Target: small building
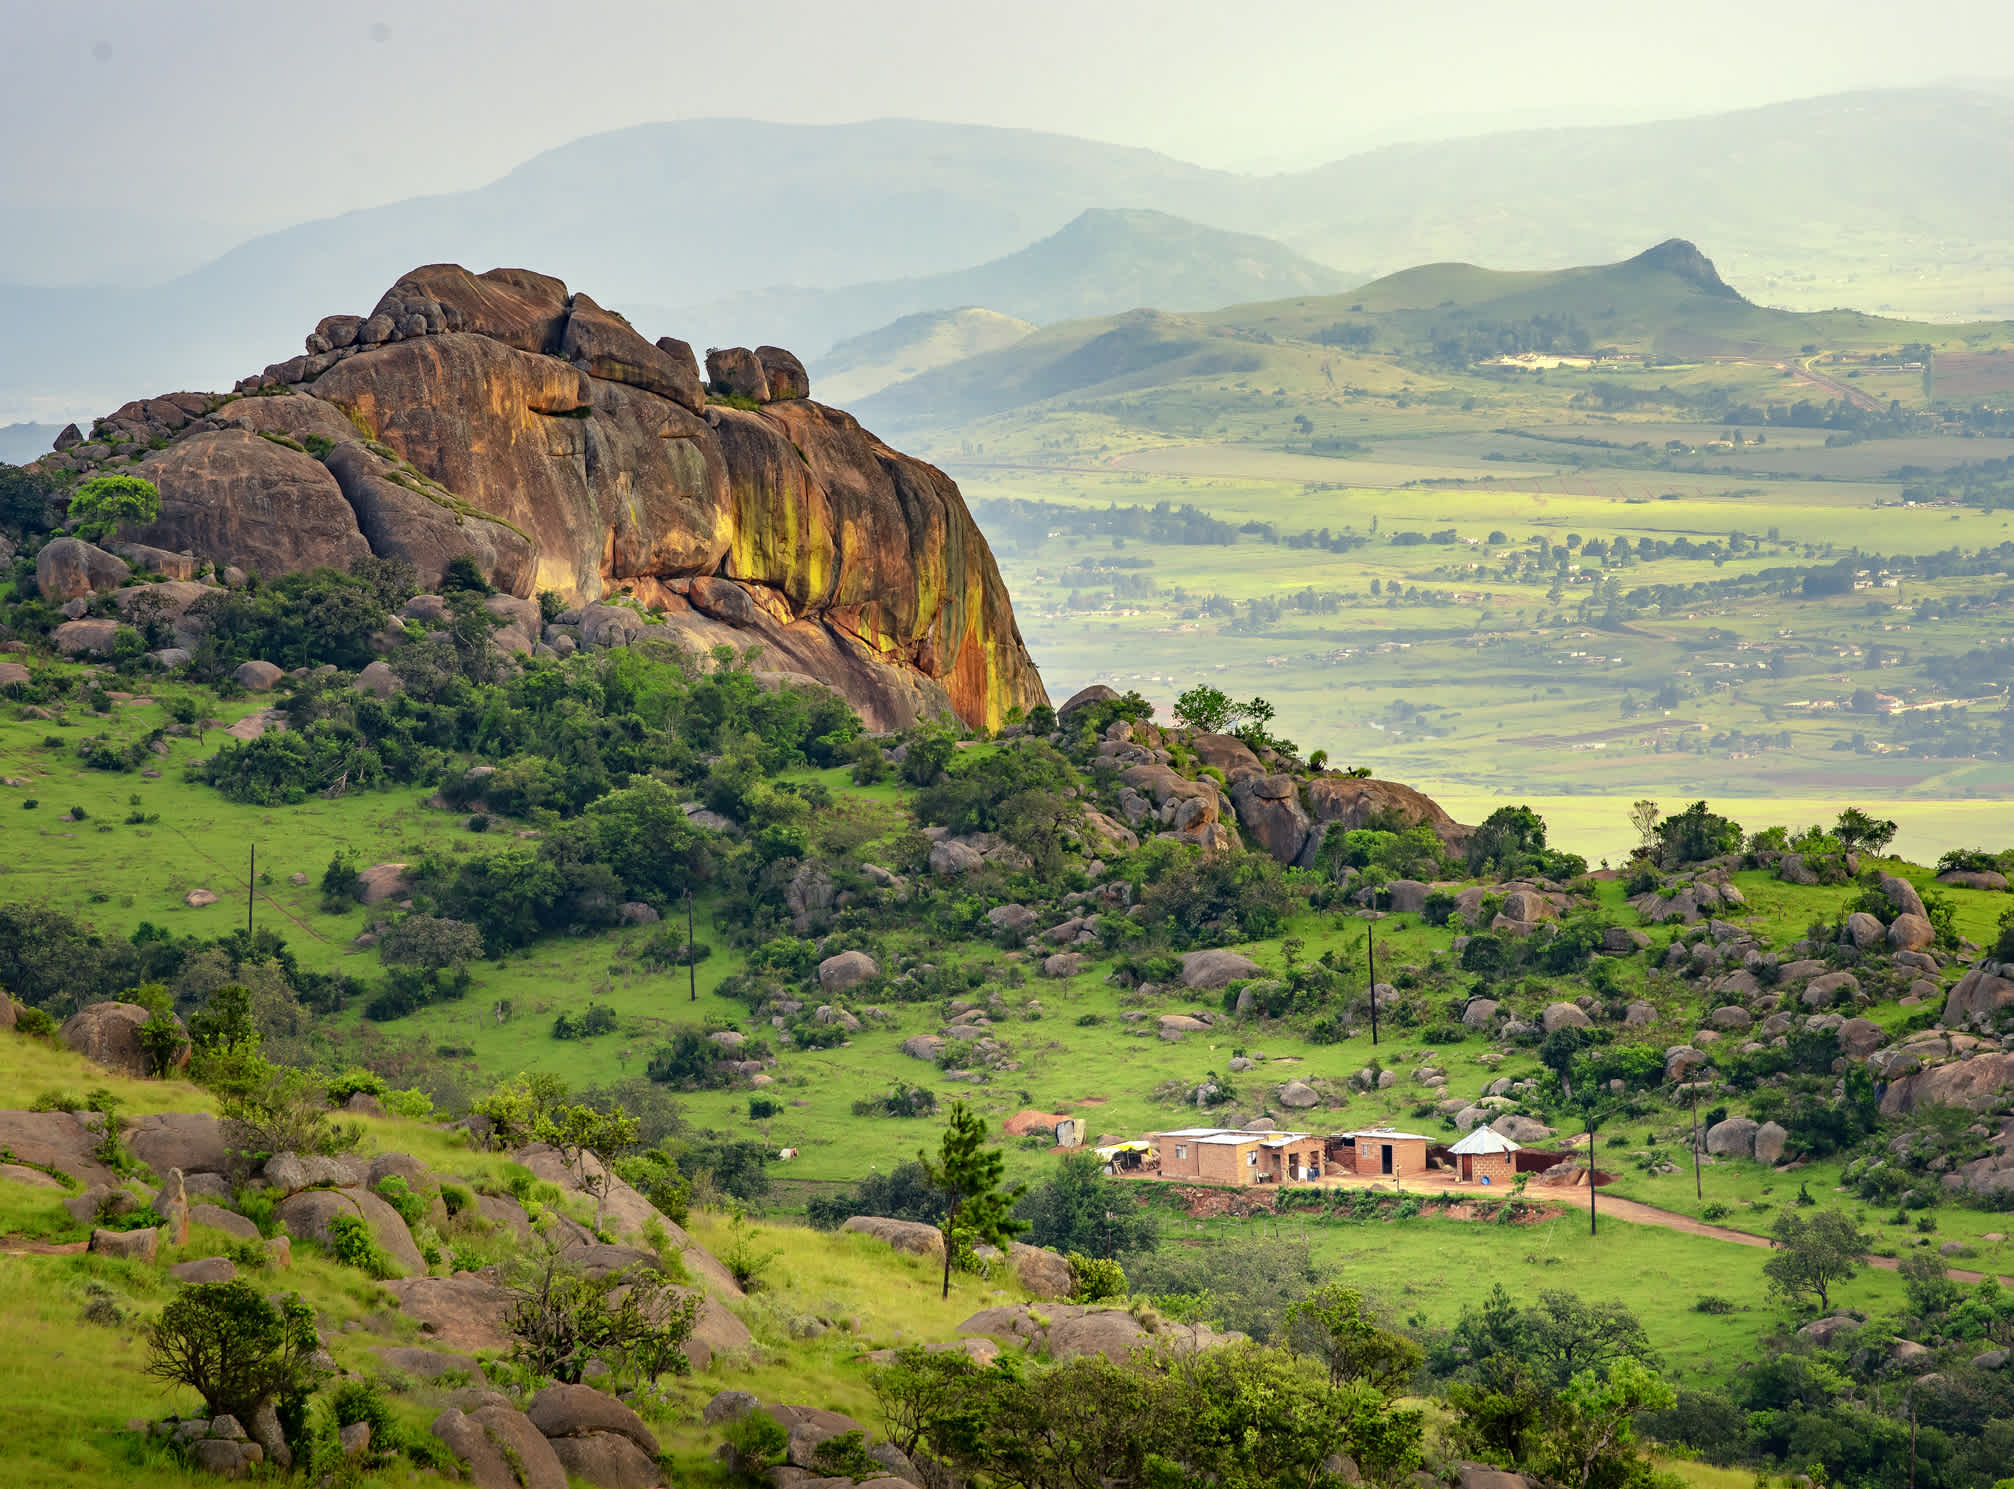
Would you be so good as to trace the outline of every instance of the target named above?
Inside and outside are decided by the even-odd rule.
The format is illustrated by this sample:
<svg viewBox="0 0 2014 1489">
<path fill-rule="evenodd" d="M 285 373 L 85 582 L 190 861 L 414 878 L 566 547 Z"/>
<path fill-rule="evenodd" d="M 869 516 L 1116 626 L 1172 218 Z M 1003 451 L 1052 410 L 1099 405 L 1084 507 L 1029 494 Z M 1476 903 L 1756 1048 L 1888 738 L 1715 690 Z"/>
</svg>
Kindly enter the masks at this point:
<svg viewBox="0 0 2014 1489">
<path fill-rule="evenodd" d="M 1513 1182 L 1517 1171 L 1518 1144 L 1486 1126 L 1479 1126 L 1447 1150 L 1459 1181 L 1489 1185 L 1507 1185 Z"/>
<path fill-rule="evenodd" d="M 1342 1134 L 1340 1150 L 1331 1149 L 1332 1164 L 1337 1160 L 1360 1176 L 1401 1178 L 1426 1173 L 1429 1167 L 1428 1150 L 1431 1140 L 1426 1136 L 1382 1127 Z"/>
<path fill-rule="evenodd" d="M 1237 1185 L 1304 1182 L 1320 1178 L 1323 1170 L 1323 1145 L 1320 1139 L 1304 1133 L 1258 1132 L 1231 1129 L 1193 1128 L 1153 1134 L 1161 1175 Z"/>
</svg>

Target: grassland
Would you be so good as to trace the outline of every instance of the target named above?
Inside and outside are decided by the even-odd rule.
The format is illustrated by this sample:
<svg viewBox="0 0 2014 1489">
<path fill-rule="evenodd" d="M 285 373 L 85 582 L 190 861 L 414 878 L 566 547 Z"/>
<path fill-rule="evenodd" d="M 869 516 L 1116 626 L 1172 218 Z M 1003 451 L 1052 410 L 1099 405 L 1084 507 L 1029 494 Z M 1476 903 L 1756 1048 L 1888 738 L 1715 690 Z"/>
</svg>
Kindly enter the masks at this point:
<svg viewBox="0 0 2014 1489">
<path fill-rule="evenodd" d="M 1136 315 L 1051 329 L 884 401 L 893 426 L 956 473 L 995 545 L 1027 641 L 1058 697 L 1094 681 L 1137 688 L 1163 706 L 1197 680 L 1270 698 L 1294 741 L 1457 800 L 1598 798 L 1737 797 L 1785 804 L 1880 802 L 1922 856 L 2009 836 L 2014 772 L 2005 666 L 1962 659 L 2003 639 L 2014 604 L 2014 513 L 1903 501 L 1924 474 L 2014 453 L 2014 441 L 1955 421 L 1977 402 L 1996 407 L 2011 334 L 2004 323 L 1939 326 L 1842 314 L 1784 316 L 1633 271 L 1511 276 L 1438 265 L 1340 296 L 1235 308 L 1203 317 Z M 1592 366 L 1517 371 L 1438 354 L 1434 334 L 1526 315 L 1577 318 L 1615 353 Z M 1230 542 L 1114 534 L 1107 509 L 1167 505 L 1232 525 Z M 1787 409 L 1847 397 L 1893 413 L 1874 437 L 1788 423 Z M 1807 592 L 1802 576 L 1840 563 L 1867 571 L 1840 593 Z M 1569 833 L 1593 857 L 1624 848 L 1613 827 Z M 1901 357 L 1952 366 L 1951 392 Z M 1622 539 L 1630 558 L 1582 554 Z"/>
</svg>

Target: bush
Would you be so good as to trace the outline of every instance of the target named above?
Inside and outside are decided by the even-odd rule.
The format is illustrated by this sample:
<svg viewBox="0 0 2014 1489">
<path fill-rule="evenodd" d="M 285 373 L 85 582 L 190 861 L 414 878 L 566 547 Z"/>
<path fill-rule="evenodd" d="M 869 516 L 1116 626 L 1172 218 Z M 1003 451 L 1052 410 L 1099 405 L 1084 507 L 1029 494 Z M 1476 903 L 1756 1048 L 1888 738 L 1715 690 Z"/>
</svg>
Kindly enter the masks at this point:
<svg viewBox="0 0 2014 1489">
<path fill-rule="evenodd" d="M 853 1115 L 898 1118 L 910 1118 L 932 1116 L 938 1112 L 938 1102 L 934 1093 L 925 1088 L 897 1082 L 884 1095 L 853 1101 L 852 1108 Z"/>
<path fill-rule="evenodd" d="M 297 1069 L 277 1069 L 251 1092 L 220 1101 L 220 1111 L 225 1121 L 227 1142 L 240 1153 L 269 1155 L 280 1152 L 332 1155 L 353 1149 L 364 1135 L 361 1123 L 332 1121 L 326 1106 L 324 1088 L 307 1072 Z"/>
<path fill-rule="evenodd" d="M 578 1385 L 590 1360 L 597 1358 L 640 1382 L 654 1381 L 665 1373 L 688 1374 L 691 1366 L 682 1348 L 694 1326 L 702 1300 L 697 1294 L 681 1295 L 664 1275 L 645 1269 L 618 1270 L 592 1279 L 564 1269 L 555 1251 L 517 1280 L 504 1327 L 516 1339 L 515 1356 L 536 1374 Z"/>
<path fill-rule="evenodd" d="M 248 1424 L 262 1401 L 306 1392 L 314 1379 L 312 1359 L 318 1348 L 312 1309 L 292 1298 L 276 1308 L 246 1281 L 233 1282 L 190 1285 L 176 1293 L 146 1332 L 149 1375 L 169 1383 L 188 1386 L 201 1395 L 210 1416 L 231 1415 Z"/>
<path fill-rule="evenodd" d="M 1114 1299 L 1122 1299 L 1128 1296 L 1128 1282 L 1122 1266 L 1115 1260 L 1090 1257 L 1073 1250 L 1067 1256 L 1073 1283 L 1070 1299 L 1073 1303 L 1085 1304 Z"/>
<path fill-rule="evenodd" d="M 790 1438 L 787 1430 L 767 1411 L 752 1409 L 723 1428 L 723 1437 L 732 1454 L 732 1462 L 741 1474 L 759 1479 L 766 1469 L 780 1465 L 788 1454 Z"/>
<path fill-rule="evenodd" d="M 358 1215 L 338 1215 L 330 1221 L 330 1250 L 337 1260 L 380 1280 L 397 1275 L 397 1270 L 391 1259 L 378 1244 L 368 1222 Z"/>
</svg>

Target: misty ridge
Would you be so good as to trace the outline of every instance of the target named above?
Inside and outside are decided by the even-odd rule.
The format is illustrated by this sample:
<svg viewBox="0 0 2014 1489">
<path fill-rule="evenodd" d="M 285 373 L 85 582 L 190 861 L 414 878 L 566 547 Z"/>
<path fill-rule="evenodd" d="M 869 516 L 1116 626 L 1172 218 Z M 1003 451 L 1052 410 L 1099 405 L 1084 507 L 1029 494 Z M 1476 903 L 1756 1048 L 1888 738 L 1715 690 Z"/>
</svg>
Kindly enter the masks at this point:
<svg viewBox="0 0 2014 1489">
<path fill-rule="evenodd" d="M 10 334 L 0 354 L 0 415 L 47 422 L 110 405 L 109 364 L 125 369 L 119 386 L 227 386 L 334 304 L 366 309 L 379 287 L 416 263 L 560 264 L 652 330 L 704 344 L 792 343 L 808 358 L 904 315 L 974 305 L 1038 323 L 1149 306 L 1179 312 L 1334 288 L 1417 264 L 1456 259 L 1512 269 L 1614 261 L 1673 235 L 1702 244 L 1734 283 L 1765 303 L 1799 303 L 1816 270 L 1836 280 L 1874 261 L 1963 281 L 1973 314 L 2014 303 L 1994 264 L 1958 244 L 2003 240 L 2014 208 L 2004 141 L 2014 120 L 2014 99 L 1986 90 L 1918 88 L 1840 95 L 1663 123 L 1531 131 L 1382 148 L 1310 170 L 1264 177 L 1204 169 L 1149 151 L 1029 131 L 901 120 L 819 127 L 717 119 L 645 125 L 580 139 L 533 158 L 490 185 L 311 221 L 250 240 L 167 282 L 136 287 L 136 271 L 89 287 L 0 287 Z M 41 262 L 92 259 L 43 222 L 16 239 L 44 243 Z M 84 217 L 77 240 L 102 230 Z"/>
</svg>

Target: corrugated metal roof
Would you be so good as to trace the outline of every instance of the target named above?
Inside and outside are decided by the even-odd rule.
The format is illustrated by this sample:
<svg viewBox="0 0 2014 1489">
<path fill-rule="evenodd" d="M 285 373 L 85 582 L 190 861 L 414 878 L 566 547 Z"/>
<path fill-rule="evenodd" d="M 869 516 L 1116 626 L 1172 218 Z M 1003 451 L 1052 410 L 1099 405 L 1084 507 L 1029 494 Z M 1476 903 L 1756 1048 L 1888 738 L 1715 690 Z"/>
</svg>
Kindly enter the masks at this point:
<svg viewBox="0 0 2014 1489">
<path fill-rule="evenodd" d="M 1520 1145 L 1487 1127 L 1478 1127 L 1449 1148 L 1450 1154 L 1466 1156 L 1519 1152 Z"/>
<path fill-rule="evenodd" d="M 1157 1133 L 1156 1137 L 1164 1139 L 1180 1139 L 1203 1143 L 1238 1145 L 1261 1143 L 1268 1146 L 1278 1146 L 1307 1139 L 1310 1135 L 1302 1133 L 1259 1132 L 1235 1129 L 1195 1128 Z"/>
<path fill-rule="evenodd" d="M 1374 1128 L 1344 1134 L 1344 1136 L 1358 1139 L 1387 1140 L 1401 1140 L 1430 1142 L 1434 1140 L 1424 1135 L 1388 1129 Z"/>
</svg>

